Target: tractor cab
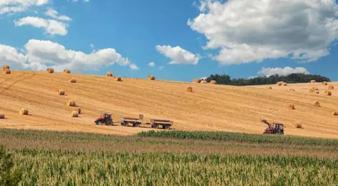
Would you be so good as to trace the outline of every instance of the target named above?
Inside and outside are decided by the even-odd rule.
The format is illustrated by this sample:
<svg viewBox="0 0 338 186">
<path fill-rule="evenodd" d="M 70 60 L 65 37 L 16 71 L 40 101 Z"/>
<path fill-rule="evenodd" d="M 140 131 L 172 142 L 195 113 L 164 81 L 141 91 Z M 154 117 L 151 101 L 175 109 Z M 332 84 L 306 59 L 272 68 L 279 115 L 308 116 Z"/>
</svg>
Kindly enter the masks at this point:
<svg viewBox="0 0 338 186">
<path fill-rule="evenodd" d="M 103 114 L 98 118 L 95 120 L 96 125 L 113 125 L 112 114 L 106 113 Z"/>
</svg>

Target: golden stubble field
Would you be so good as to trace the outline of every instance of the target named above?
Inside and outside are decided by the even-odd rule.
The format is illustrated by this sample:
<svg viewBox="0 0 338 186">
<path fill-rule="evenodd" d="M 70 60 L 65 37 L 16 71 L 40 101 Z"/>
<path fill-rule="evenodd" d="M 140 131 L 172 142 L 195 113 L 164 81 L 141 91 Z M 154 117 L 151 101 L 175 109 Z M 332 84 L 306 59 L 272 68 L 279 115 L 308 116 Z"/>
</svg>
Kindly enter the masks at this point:
<svg viewBox="0 0 338 186">
<path fill-rule="evenodd" d="M 103 112 L 111 112 L 116 122 L 123 116 L 130 117 L 136 117 L 140 114 L 144 114 L 146 121 L 151 118 L 168 119 L 175 121 L 174 128 L 178 130 L 190 130 L 223 131 L 253 133 L 262 133 L 266 126 L 259 121 L 264 118 L 270 121 L 283 122 L 286 126 L 286 134 L 304 136 L 332 138 L 338 138 L 338 116 L 333 116 L 333 112 L 338 112 L 338 83 L 328 83 L 335 86 L 335 90 L 331 90 L 334 95 L 328 96 L 323 92 L 329 88 L 321 83 L 294 84 L 286 86 L 271 85 L 267 86 L 260 86 L 238 87 L 217 85 L 162 81 L 154 81 L 139 79 L 123 78 L 123 82 L 119 82 L 110 77 L 88 75 L 23 71 L 14 71 L 10 75 L 0 74 L 0 113 L 6 114 L 6 120 L 0 120 L 0 128 L 31 129 L 64 131 L 87 132 L 106 134 L 130 135 L 151 129 L 145 128 L 131 128 L 118 126 L 110 127 L 94 125 L 94 120 Z M 71 112 L 76 109 L 65 105 L 70 100 L 74 100 L 83 112 L 78 119 L 71 117 Z M 26 116 L 18 115 L 21 108 L 29 109 L 30 115 Z M 59 88 L 65 90 L 66 96 L 57 95 Z M 320 93 L 316 94 L 309 91 L 313 87 L 318 88 Z M 314 101 L 319 101 L 321 107 L 314 106 Z M 296 107 L 295 111 L 289 108 L 290 103 Z M 72 78 L 76 79 L 77 83 L 68 82 Z M 187 87 L 192 87 L 194 92 L 188 92 Z M 296 124 L 301 124 L 303 129 L 296 128 Z"/>
</svg>

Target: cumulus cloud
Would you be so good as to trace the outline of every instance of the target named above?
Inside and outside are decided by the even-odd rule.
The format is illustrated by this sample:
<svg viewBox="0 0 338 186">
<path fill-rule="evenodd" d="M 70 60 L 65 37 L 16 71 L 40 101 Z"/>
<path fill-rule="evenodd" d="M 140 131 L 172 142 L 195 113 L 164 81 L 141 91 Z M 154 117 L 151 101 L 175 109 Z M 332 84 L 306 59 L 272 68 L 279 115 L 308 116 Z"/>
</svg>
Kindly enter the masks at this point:
<svg viewBox="0 0 338 186">
<path fill-rule="evenodd" d="M 67 49 L 62 45 L 51 41 L 41 40 L 36 40 L 32 39 L 27 42 L 25 46 L 24 52 L 20 52 L 16 49 L 12 47 L 5 45 L 0 45 L 0 63 L 4 64 L 8 64 L 17 68 L 24 69 L 42 70 L 48 67 L 52 67 L 58 70 L 66 68 L 76 71 L 92 71 L 98 70 L 103 67 L 108 66 L 114 65 L 127 66 L 133 70 L 137 70 L 138 67 L 120 54 L 114 49 L 112 48 L 101 49 L 91 53 L 87 53 L 80 51 L 71 50 Z"/>
<path fill-rule="evenodd" d="M 41 17 L 33 17 L 27 16 L 29 17 L 24 17 L 20 19 L 15 21 L 15 25 L 18 26 L 31 26 L 44 29 L 47 34 L 52 35 L 59 35 L 63 36 L 67 35 L 68 31 L 67 28 L 67 24 L 63 22 L 57 20 L 40 18 Z"/>
<path fill-rule="evenodd" d="M 165 56 L 171 60 L 169 64 L 190 64 L 194 65 L 198 64 L 199 60 L 199 57 L 191 52 L 184 49 L 178 46 L 174 47 L 167 45 L 157 45 L 156 47 L 157 51 Z"/>
<path fill-rule="evenodd" d="M 298 73 L 296 74 L 309 74 L 309 71 L 303 67 L 294 67 L 296 68 L 288 67 L 280 68 L 282 67 L 277 67 L 275 68 L 262 68 L 258 73 L 259 75 L 269 77 L 274 75 L 285 76 L 292 74 Z"/>
<path fill-rule="evenodd" d="M 48 8 L 46 12 L 44 13 L 48 16 L 56 20 L 62 21 L 65 22 L 71 21 L 71 18 L 67 16 L 63 15 L 59 15 L 59 14 L 55 9 L 49 8 Z"/>
<path fill-rule="evenodd" d="M 46 4 L 50 1 L 48 0 L 1 0 L 0 3 L 0 14 L 22 12 L 26 10 L 31 7 L 36 6 L 41 6 Z"/>
<path fill-rule="evenodd" d="M 226 1 L 208 0 L 202 0 L 200 8 L 200 14 L 192 20 L 188 20 L 188 25 L 194 30 L 205 35 L 208 41 L 206 47 L 209 49 L 219 49 L 219 54 L 214 57 L 220 64 L 237 64 L 255 62 L 259 62 L 266 59 L 274 59 L 284 57 L 290 57 L 297 60 L 306 61 L 313 61 L 329 54 L 329 48 L 332 42 L 338 39 L 338 6 L 335 0 L 252 0 L 230 0 Z"/>
</svg>

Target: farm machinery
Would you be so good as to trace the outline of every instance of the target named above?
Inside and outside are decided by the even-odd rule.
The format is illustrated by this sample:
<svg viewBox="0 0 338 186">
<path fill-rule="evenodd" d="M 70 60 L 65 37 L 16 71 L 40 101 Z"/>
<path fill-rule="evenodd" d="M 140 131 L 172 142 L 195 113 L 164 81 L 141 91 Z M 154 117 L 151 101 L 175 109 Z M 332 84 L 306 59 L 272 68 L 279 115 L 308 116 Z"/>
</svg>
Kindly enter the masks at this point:
<svg viewBox="0 0 338 186">
<path fill-rule="evenodd" d="M 113 122 L 112 115 L 108 113 L 105 113 L 103 114 L 98 118 L 95 120 L 95 124 L 98 125 L 113 125 Z"/>
<path fill-rule="evenodd" d="M 159 129 L 170 129 L 173 125 L 173 121 L 160 119 L 150 119 L 150 121 L 149 123 L 145 123 L 144 121 L 144 117 L 141 113 L 138 118 L 129 117 L 125 117 L 121 118 L 120 122 L 118 122 L 121 126 L 128 127 L 141 127 L 141 125 L 146 125 L 150 127 L 150 128 Z M 96 125 L 108 125 L 113 126 L 114 124 L 112 117 L 112 115 L 107 113 L 104 113 L 104 114 L 95 120 Z"/>
<path fill-rule="evenodd" d="M 268 125 L 268 126 L 265 130 L 263 134 L 278 134 L 283 135 L 284 133 L 284 124 L 280 123 L 271 123 L 264 119 L 260 121 L 262 122 Z"/>
</svg>

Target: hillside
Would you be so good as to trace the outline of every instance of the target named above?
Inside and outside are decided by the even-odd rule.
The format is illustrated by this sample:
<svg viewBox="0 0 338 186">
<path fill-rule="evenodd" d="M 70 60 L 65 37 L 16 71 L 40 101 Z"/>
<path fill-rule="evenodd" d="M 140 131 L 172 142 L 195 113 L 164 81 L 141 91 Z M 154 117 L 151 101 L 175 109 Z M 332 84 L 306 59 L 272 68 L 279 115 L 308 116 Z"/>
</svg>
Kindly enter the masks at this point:
<svg viewBox="0 0 338 186">
<path fill-rule="evenodd" d="M 136 128 L 95 126 L 93 121 L 103 112 L 111 112 L 115 121 L 119 120 L 121 116 L 136 117 L 141 113 L 145 115 L 146 120 L 153 118 L 160 118 L 174 120 L 174 129 L 183 130 L 204 130 L 255 133 L 262 133 L 266 126 L 259 120 L 263 118 L 273 121 L 283 122 L 286 126 L 286 135 L 295 135 L 334 138 L 338 138 L 338 116 L 333 116 L 333 112 L 338 111 L 338 83 L 329 83 L 336 87 L 332 96 L 325 95 L 323 90 L 327 90 L 327 86 L 317 83 L 298 84 L 279 87 L 273 84 L 271 90 L 268 86 L 238 87 L 206 84 L 199 84 L 124 78 L 122 82 L 118 82 L 110 77 L 102 77 L 90 75 L 81 75 L 58 73 L 51 74 L 44 72 L 15 71 L 10 75 L 0 74 L 0 113 L 4 113 L 8 119 L 0 120 L 0 128 L 35 129 L 46 130 L 90 132 L 108 134 L 129 135 L 150 129 L 146 128 Z M 73 118 L 69 115 L 73 109 L 66 105 L 67 100 L 74 100 L 84 113 L 78 118 Z M 17 113 L 22 108 L 27 108 L 32 115 L 22 116 Z M 316 87 L 320 89 L 320 94 L 310 93 L 309 88 Z M 63 88 L 66 92 L 66 96 L 58 96 L 57 91 Z M 186 91 L 188 86 L 193 87 L 193 94 Z M 321 102 L 321 107 L 317 107 L 312 104 L 316 101 Z M 72 84 L 68 81 L 74 77 L 78 83 Z M 289 104 L 295 104 L 296 110 L 289 109 Z M 301 123 L 304 129 L 298 129 L 294 126 Z"/>
</svg>

